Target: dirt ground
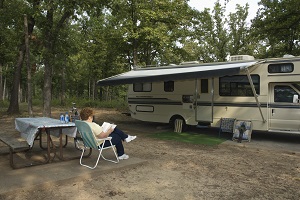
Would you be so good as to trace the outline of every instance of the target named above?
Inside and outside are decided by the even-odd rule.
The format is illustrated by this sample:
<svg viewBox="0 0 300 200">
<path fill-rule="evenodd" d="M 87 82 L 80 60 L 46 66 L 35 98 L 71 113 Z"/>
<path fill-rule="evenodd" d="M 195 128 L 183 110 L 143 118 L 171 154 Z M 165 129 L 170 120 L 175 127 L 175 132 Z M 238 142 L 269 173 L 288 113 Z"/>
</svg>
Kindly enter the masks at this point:
<svg viewBox="0 0 300 200">
<path fill-rule="evenodd" d="M 163 141 L 148 137 L 151 133 L 160 131 L 161 125 L 136 121 L 125 115 L 115 110 L 97 110 L 96 117 L 96 122 L 106 121 L 113 122 L 129 134 L 138 136 L 136 140 L 124 145 L 126 153 L 130 156 L 146 159 L 148 163 L 129 169 L 125 169 L 108 174 L 96 176 L 92 179 L 79 180 L 70 184 L 64 183 L 61 187 L 53 186 L 46 188 L 31 190 L 25 190 L 21 188 L 13 194 L 2 195 L 0 199 L 75 199 L 114 199 L 118 200 L 129 199 L 141 199 L 145 200 L 156 199 L 188 200 L 199 199 L 278 199 L 300 199 L 300 149 L 277 148 L 276 144 L 287 139 L 277 135 L 278 140 L 274 141 L 274 146 L 269 145 L 249 145 L 245 143 L 239 144 L 229 140 L 223 144 L 212 147 L 201 145 L 194 145 L 172 141 Z M 290 136 L 286 144 L 300 145 L 300 136 Z M 271 136 L 260 137 L 254 133 L 252 139 L 267 141 L 271 140 Z M 217 135 L 217 130 L 209 130 L 213 134 Z M 6 116 L 2 116 L 0 120 L 5 121 Z M 200 132 L 203 130 L 194 130 Z"/>
</svg>

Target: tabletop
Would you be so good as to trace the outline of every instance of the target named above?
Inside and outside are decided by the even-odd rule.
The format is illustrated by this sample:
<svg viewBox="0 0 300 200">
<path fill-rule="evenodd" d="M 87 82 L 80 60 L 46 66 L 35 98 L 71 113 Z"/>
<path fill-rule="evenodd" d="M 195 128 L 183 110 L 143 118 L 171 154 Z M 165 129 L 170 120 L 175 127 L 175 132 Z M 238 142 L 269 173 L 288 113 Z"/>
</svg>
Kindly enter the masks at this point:
<svg viewBox="0 0 300 200">
<path fill-rule="evenodd" d="M 71 122 L 67 123 L 62 123 L 60 120 L 46 117 L 38 117 L 34 118 L 16 118 L 15 121 L 15 128 L 21 133 L 21 137 L 25 139 L 30 146 L 32 146 L 37 133 L 38 133 L 41 128 L 47 129 L 49 130 L 51 135 L 54 135 L 58 137 L 60 133 L 60 129 L 63 130 L 63 134 L 65 134 L 71 137 L 76 137 L 77 127 L 76 129 L 75 123 Z"/>
</svg>

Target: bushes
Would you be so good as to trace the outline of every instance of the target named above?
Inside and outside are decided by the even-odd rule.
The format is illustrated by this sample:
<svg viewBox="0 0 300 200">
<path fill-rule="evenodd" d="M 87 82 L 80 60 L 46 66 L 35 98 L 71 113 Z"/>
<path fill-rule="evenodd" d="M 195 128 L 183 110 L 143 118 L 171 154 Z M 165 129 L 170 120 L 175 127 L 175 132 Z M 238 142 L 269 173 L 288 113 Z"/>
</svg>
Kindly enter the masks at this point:
<svg viewBox="0 0 300 200">
<path fill-rule="evenodd" d="M 61 105 L 61 103 L 59 99 L 56 99 L 52 100 L 51 105 L 53 107 L 61 107 L 66 108 L 64 107 L 70 108 L 72 107 L 72 103 L 76 103 L 76 107 L 79 109 L 84 107 L 103 108 L 107 108 L 126 109 L 127 107 L 127 103 L 124 99 L 120 99 L 108 101 L 92 100 L 86 99 L 80 98 L 82 99 L 71 98 L 70 99 L 66 99 L 66 105 Z M 34 102 L 39 104 L 38 105 L 34 104 L 36 106 L 41 106 L 42 108 L 42 101 L 37 100 L 37 101 Z"/>
<path fill-rule="evenodd" d="M 76 108 L 77 106 L 78 110 L 82 109 L 83 107 L 102 108 L 113 108 L 119 110 L 126 110 L 128 109 L 128 105 L 126 101 L 124 99 L 120 99 L 108 101 L 93 100 L 83 99 L 66 99 L 66 105 L 61 105 L 61 103 L 59 99 L 53 99 L 51 103 L 51 107 L 56 108 L 61 108 L 67 110 L 71 110 L 73 101 L 75 104 L 76 102 Z M 9 101 L 0 101 L 0 112 L 4 114 L 7 110 L 9 106 Z M 33 99 L 32 103 L 34 107 L 43 108 L 43 103 L 42 99 Z M 21 114 L 23 112 L 27 112 L 27 108 L 28 104 L 27 102 L 23 102 L 19 104 Z"/>
</svg>

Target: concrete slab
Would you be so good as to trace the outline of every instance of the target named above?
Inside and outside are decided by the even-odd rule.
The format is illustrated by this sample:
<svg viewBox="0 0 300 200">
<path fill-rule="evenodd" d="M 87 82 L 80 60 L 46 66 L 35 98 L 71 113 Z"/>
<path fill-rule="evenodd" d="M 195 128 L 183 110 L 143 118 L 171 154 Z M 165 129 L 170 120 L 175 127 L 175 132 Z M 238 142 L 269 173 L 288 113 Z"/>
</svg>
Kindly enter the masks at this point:
<svg viewBox="0 0 300 200">
<path fill-rule="evenodd" d="M 71 182 L 80 179 L 87 179 L 114 171 L 120 170 L 133 167 L 144 164 L 148 161 L 139 158 L 131 157 L 127 160 L 122 160 L 117 164 L 100 159 L 97 167 L 93 170 L 84 167 L 79 164 L 79 159 L 72 160 L 66 161 L 58 161 L 56 160 L 52 163 L 18 169 L 12 169 L 9 164 L 9 155 L 4 152 L 5 148 L 1 148 L 0 161 L 0 194 L 7 193 L 12 193 L 16 190 L 22 189 L 41 188 L 51 185 L 64 182 Z M 91 157 L 84 159 L 84 163 L 93 165 L 95 162 L 99 152 L 93 151 Z M 112 154 L 105 152 L 108 158 L 113 158 Z"/>
</svg>

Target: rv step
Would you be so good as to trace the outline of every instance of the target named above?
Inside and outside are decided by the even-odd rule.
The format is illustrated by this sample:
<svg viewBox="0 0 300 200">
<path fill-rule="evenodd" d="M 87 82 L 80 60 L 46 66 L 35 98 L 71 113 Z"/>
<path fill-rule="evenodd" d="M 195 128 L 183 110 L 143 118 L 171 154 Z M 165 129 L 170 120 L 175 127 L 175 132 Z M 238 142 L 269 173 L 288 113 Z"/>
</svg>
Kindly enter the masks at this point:
<svg viewBox="0 0 300 200">
<path fill-rule="evenodd" d="M 300 134 L 300 131 L 296 131 L 284 130 L 268 130 L 268 132 L 277 133 L 285 133 L 296 134 Z"/>
</svg>

